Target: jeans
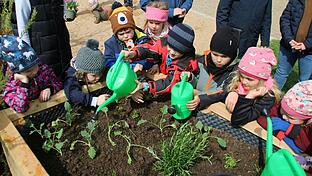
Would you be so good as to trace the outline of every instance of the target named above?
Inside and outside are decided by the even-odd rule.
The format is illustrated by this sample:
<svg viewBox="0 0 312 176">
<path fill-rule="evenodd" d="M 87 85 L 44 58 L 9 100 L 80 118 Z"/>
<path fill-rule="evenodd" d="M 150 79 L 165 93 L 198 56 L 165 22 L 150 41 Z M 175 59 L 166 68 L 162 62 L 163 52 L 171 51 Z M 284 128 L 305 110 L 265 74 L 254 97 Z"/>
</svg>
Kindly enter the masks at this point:
<svg viewBox="0 0 312 176">
<path fill-rule="evenodd" d="M 282 46 L 280 46 L 279 54 L 278 59 L 278 64 L 276 72 L 274 76 L 274 78 L 276 81 L 279 88 L 282 89 L 288 77 L 288 76 L 292 70 L 294 65 L 298 59 L 299 73 L 299 82 L 302 81 L 311 79 L 312 75 L 312 55 L 304 54 L 297 52 L 291 52 L 293 51 L 287 49 Z"/>
</svg>

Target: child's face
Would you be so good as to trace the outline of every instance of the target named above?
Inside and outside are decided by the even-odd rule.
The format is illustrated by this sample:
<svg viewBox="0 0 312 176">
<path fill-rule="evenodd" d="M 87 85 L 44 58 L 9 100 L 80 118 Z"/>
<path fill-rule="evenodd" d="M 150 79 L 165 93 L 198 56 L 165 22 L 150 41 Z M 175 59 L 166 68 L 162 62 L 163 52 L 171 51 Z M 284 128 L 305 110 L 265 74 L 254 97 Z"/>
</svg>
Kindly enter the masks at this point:
<svg viewBox="0 0 312 176">
<path fill-rule="evenodd" d="M 126 28 L 119 30 L 116 34 L 119 40 L 124 41 L 124 42 L 130 40 L 128 39 L 133 39 L 134 35 L 134 30 L 131 28 Z"/>
<path fill-rule="evenodd" d="M 89 73 L 87 73 L 86 76 L 86 78 L 88 82 L 89 83 L 93 84 L 98 82 L 100 80 L 101 76 L 101 74 Z"/>
<path fill-rule="evenodd" d="M 226 65 L 230 62 L 231 58 L 223 54 L 213 51 L 211 51 L 211 54 L 212 60 L 216 67 L 220 68 L 224 66 L 225 65 Z"/>
<path fill-rule="evenodd" d="M 152 20 L 148 20 L 147 22 L 147 26 L 154 35 L 159 36 L 161 33 L 163 29 L 164 25 L 164 23 L 162 22 Z"/>
<path fill-rule="evenodd" d="M 246 89 L 251 90 L 256 89 L 259 85 L 260 80 L 259 82 L 259 80 L 245 75 L 241 73 L 240 74 L 240 80 L 243 85 Z"/>
<path fill-rule="evenodd" d="M 175 50 L 169 46 L 168 47 L 168 53 L 169 57 L 173 60 L 180 58 L 184 55 L 183 54 Z"/>
<path fill-rule="evenodd" d="M 35 76 L 37 73 L 39 69 L 38 64 L 35 64 L 35 65 L 28 69 L 20 73 L 21 74 L 27 76 L 28 78 L 32 78 L 35 77 Z"/>
<path fill-rule="evenodd" d="M 292 124 L 296 124 L 299 125 L 304 123 L 305 121 L 301 119 L 293 118 L 295 117 L 288 115 L 281 107 L 281 111 L 280 109 L 282 116 L 282 118 L 286 121 L 287 121 Z"/>
</svg>

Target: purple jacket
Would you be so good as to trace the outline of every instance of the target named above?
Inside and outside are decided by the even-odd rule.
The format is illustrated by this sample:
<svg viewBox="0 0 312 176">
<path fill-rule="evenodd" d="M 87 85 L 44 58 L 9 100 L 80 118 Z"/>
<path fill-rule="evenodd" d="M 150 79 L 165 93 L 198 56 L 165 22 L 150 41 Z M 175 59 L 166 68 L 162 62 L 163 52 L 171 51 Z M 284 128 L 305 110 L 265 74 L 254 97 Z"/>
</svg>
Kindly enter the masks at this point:
<svg viewBox="0 0 312 176">
<path fill-rule="evenodd" d="M 30 79 L 28 84 L 23 83 L 19 81 L 14 80 L 14 75 L 12 75 L 6 84 L 5 90 L 4 93 L 4 101 L 12 108 L 16 111 L 19 112 L 24 112 L 28 110 L 30 101 L 36 99 L 40 96 L 40 92 L 46 88 L 50 88 L 51 90 L 51 95 L 55 94 L 56 93 L 63 88 L 62 83 L 59 79 L 58 79 L 54 73 L 51 68 L 44 64 L 39 64 L 39 69 L 37 74 L 34 78 Z"/>
</svg>

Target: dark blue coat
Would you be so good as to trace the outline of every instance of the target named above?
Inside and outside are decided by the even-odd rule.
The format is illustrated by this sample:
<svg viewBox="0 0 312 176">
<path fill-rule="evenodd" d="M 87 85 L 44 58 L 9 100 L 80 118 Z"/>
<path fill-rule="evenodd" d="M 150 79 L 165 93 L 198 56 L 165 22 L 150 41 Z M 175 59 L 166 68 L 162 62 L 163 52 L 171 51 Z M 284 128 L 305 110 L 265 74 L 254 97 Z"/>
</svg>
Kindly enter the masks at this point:
<svg viewBox="0 0 312 176">
<path fill-rule="evenodd" d="M 181 8 L 186 9 L 187 12 L 191 9 L 193 1 L 194 0 L 163 0 L 163 1 L 168 3 L 169 11 L 168 22 L 173 26 L 178 23 L 182 23 L 184 19 L 185 18 L 181 18 L 175 17 L 173 16 L 174 8 Z M 147 6 L 149 2 L 153 1 L 157 1 L 155 0 L 140 0 L 140 5 L 141 9 L 145 11 Z"/>
<path fill-rule="evenodd" d="M 269 46 L 270 41 L 271 21 L 272 11 L 271 13 L 272 5 L 272 0 L 220 0 L 218 7 L 216 20 L 217 28 L 227 25 L 241 30 L 240 38 L 239 53 L 240 58 L 245 52 L 248 48 L 252 46 L 256 46 L 260 34 L 261 38 L 261 46 Z"/>
<path fill-rule="evenodd" d="M 106 40 L 104 44 L 105 48 L 104 55 L 104 61 L 105 67 L 110 68 L 116 61 L 121 51 L 121 50 L 125 50 L 126 46 L 125 43 L 119 40 L 116 35 L 114 35 L 107 40 Z M 136 29 L 135 32 L 135 36 L 134 43 L 135 45 L 139 44 L 143 44 L 149 42 L 150 40 L 150 38 L 145 34 L 143 32 Z M 139 60 L 141 61 L 137 61 L 130 64 L 130 67 L 133 69 L 136 64 L 138 63 L 143 65 L 143 69 L 146 70 L 150 68 L 151 68 L 154 63 L 153 62 L 149 62 L 144 60 Z"/>
<path fill-rule="evenodd" d="M 289 1 L 280 18 L 280 29 L 282 37 L 281 41 L 281 45 L 282 45 L 286 48 L 291 49 L 291 47 L 289 43 L 291 40 L 295 39 L 298 28 L 302 17 L 304 12 L 304 0 L 289 0 Z M 312 24 L 310 24 L 310 26 L 308 34 L 306 40 L 303 42 L 306 47 L 307 48 L 305 53 L 308 54 L 312 54 Z"/>
</svg>

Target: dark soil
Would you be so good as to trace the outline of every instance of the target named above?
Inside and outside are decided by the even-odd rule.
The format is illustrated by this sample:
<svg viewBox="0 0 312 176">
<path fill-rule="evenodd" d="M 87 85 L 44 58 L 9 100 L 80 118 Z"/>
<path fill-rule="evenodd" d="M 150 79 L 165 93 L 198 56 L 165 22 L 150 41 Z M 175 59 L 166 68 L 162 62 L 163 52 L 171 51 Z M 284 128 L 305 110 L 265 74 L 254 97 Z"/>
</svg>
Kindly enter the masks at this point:
<svg viewBox="0 0 312 176">
<path fill-rule="evenodd" d="M 160 108 L 165 105 L 169 105 L 168 97 L 159 97 L 153 101 L 148 101 L 143 105 L 138 105 L 127 99 L 120 100 L 117 104 L 113 104 L 109 106 L 108 118 L 103 112 L 100 115 L 97 128 L 93 134 L 93 144 L 97 150 L 96 159 L 90 159 L 87 152 L 88 148 L 78 143 L 73 151 L 69 150 L 71 142 L 67 142 L 62 151 L 63 155 L 61 156 L 56 152 L 51 151 L 47 153 L 41 149 L 42 141 L 37 135 L 31 135 L 25 139 L 30 146 L 39 160 L 50 175 L 125 175 L 129 176 L 140 175 L 159 175 L 153 168 L 153 164 L 156 160 L 144 149 L 135 147 L 131 148 L 131 155 L 133 160 L 131 166 L 127 162 L 128 158 L 126 154 L 126 150 L 127 142 L 122 138 L 111 135 L 113 141 L 118 145 L 112 146 L 108 139 L 108 124 L 112 124 L 119 120 L 126 120 L 130 128 L 114 128 L 115 131 L 120 130 L 131 138 L 132 143 L 151 147 L 156 150 L 158 156 L 161 156 L 159 148 L 162 141 L 171 137 L 175 130 L 172 128 L 165 128 L 162 133 L 156 126 L 149 123 L 145 123 L 138 126 L 137 123 L 141 118 L 154 123 L 158 124 L 161 116 Z M 228 141 L 226 149 L 221 149 L 216 141 L 212 138 L 206 154 L 208 156 L 213 156 L 211 162 L 200 160 L 196 162 L 195 166 L 190 169 L 193 175 L 212 175 L 216 173 L 230 173 L 234 175 L 248 175 L 252 176 L 259 175 L 260 170 L 259 161 L 259 153 L 257 148 L 236 140 L 230 135 L 216 129 L 212 129 L 211 135 L 221 137 Z M 93 115 L 89 110 L 79 109 L 80 116 L 71 127 L 64 127 L 64 134 L 62 138 L 71 141 L 82 138 L 79 133 L 86 125 Z M 229 169 L 224 168 L 225 161 L 224 154 L 231 154 L 235 159 L 239 160 L 236 167 Z M 176 122 L 166 115 L 166 124 L 170 124 Z M 139 118 L 134 118 L 135 111 L 139 112 L 140 116 Z M 196 121 L 193 116 L 189 121 Z"/>
</svg>

